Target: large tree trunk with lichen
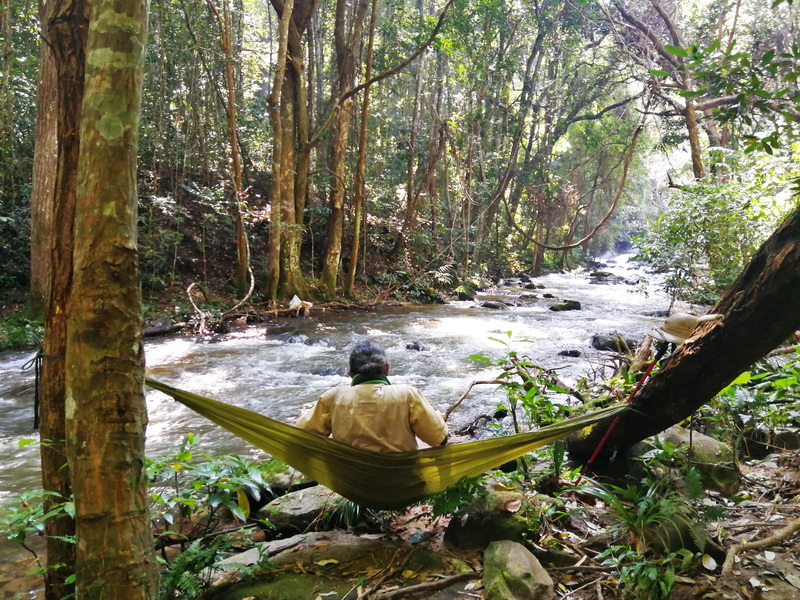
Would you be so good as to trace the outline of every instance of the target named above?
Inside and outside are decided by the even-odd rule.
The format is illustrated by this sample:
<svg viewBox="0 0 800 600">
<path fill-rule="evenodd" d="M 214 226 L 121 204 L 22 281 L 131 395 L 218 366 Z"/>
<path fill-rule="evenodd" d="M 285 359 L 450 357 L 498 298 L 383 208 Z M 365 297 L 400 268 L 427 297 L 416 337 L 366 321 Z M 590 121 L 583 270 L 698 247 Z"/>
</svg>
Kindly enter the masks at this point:
<svg viewBox="0 0 800 600">
<path fill-rule="evenodd" d="M 792 335 L 800 326 L 800 209 L 797 209 L 766 241 L 712 311 L 725 316 L 720 323 L 712 321 L 701 325 L 691 337 L 672 354 L 660 370 L 641 390 L 632 402 L 635 410 L 624 415 L 605 443 L 604 450 L 608 452 L 628 447 L 687 418 L 754 363 Z M 584 461 L 590 457 L 611 423 L 602 422 L 568 439 L 568 451 L 575 460 Z"/>
<path fill-rule="evenodd" d="M 157 596 L 157 575 L 149 516 L 149 503 L 144 450 L 147 417 L 143 388 L 144 366 L 137 236 L 136 162 L 143 65 L 147 30 L 147 0 L 93 0 L 87 44 L 86 83 L 81 119 L 81 146 L 78 167 L 72 292 L 67 310 L 66 379 L 67 455 L 72 475 L 76 520 L 76 597 L 88 599 L 150 600 Z"/>
</svg>

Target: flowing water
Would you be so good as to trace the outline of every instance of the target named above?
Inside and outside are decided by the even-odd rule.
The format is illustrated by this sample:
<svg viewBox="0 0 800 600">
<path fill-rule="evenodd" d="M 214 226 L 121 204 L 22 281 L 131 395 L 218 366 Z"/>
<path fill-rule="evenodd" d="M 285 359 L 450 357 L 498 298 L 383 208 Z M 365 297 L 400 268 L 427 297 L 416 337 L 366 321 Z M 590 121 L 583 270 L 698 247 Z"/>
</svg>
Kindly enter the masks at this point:
<svg viewBox="0 0 800 600">
<path fill-rule="evenodd" d="M 602 364 L 608 354 L 591 348 L 592 334 L 618 332 L 626 337 L 641 338 L 648 330 L 661 324 L 664 318 L 649 315 L 668 308 L 668 298 L 651 290 L 647 297 L 630 284 L 594 285 L 586 272 L 547 275 L 533 280 L 546 289 L 526 290 L 521 284 L 478 295 L 476 301 L 454 302 L 443 305 L 382 308 L 367 312 L 353 311 L 344 312 L 312 310 L 310 318 L 287 318 L 211 339 L 184 337 L 153 340 L 146 343 L 147 375 L 180 388 L 235 404 L 289 423 L 325 389 L 346 382 L 347 357 L 354 342 L 368 337 L 385 345 L 391 364 L 391 381 L 418 386 L 435 407 L 443 411 L 465 392 L 471 381 L 494 379 L 501 371 L 467 357 L 477 354 L 497 359 L 506 354 L 506 346 L 491 339 L 510 340 L 510 347 L 542 367 L 556 369 L 561 379 L 570 384 Z M 37 438 L 33 425 L 33 372 L 21 370 L 32 354 L 0 354 L 0 499 L 40 487 L 37 446 L 32 444 L 19 448 L 21 439 Z M 160 393 L 148 390 L 147 453 L 154 457 L 179 444 L 189 432 L 201 434 L 201 449 L 214 453 L 233 452 L 258 456 L 260 452 Z M 496 385 L 476 386 L 450 418 L 451 425 L 461 425 L 505 398 Z M 504 310 L 479 307 L 480 300 L 499 298 L 513 300 L 533 293 L 539 298 L 519 300 L 520 305 Z M 631 281 L 642 275 L 622 259 L 603 268 Z M 563 298 L 581 302 L 580 311 L 552 312 L 549 307 Z M 286 343 L 292 333 L 307 336 L 306 343 Z M 562 350 L 580 350 L 581 357 L 558 356 Z M 428 348 L 421 351 L 406 349 L 413 342 Z M 558 300 L 541 298 L 546 293 L 554 295 Z"/>
</svg>

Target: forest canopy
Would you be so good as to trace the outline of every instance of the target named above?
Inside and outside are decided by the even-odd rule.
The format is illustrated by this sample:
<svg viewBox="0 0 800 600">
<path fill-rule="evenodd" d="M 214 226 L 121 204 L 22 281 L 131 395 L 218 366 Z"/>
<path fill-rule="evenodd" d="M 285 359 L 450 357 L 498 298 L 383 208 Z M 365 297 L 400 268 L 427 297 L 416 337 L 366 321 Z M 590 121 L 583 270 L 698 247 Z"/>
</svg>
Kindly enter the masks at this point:
<svg viewBox="0 0 800 600">
<path fill-rule="evenodd" d="M 703 3 L 652 1 L 424 2 L 296 2 L 281 38 L 281 3 L 259 0 L 155 1 L 151 3 L 145 65 L 138 166 L 139 240 L 144 293 L 155 295 L 183 290 L 193 282 L 244 297 L 252 271 L 256 299 L 329 298 L 388 286 L 412 301 L 425 301 L 481 278 L 571 266 L 607 252 L 637 247 L 640 257 L 670 274 L 669 290 L 676 295 L 709 302 L 723 290 L 792 205 L 790 184 L 797 175 L 798 63 L 798 8 L 787 1 Z M 4 4 L 0 174 L 1 279 L 6 301 L 22 301 L 30 288 L 36 297 L 39 260 L 29 258 L 46 240 L 30 228 L 51 185 L 34 169 L 34 145 L 52 146 L 52 104 L 37 91 L 40 63 L 51 61 L 34 1 L 13 0 Z"/>
</svg>

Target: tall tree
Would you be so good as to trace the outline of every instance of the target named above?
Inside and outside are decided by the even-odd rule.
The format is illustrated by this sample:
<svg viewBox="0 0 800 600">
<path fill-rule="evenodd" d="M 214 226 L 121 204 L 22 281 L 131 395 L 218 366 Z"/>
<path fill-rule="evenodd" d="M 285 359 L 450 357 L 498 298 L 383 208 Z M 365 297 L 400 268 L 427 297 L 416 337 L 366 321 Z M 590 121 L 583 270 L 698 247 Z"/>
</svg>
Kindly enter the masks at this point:
<svg viewBox="0 0 800 600">
<path fill-rule="evenodd" d="M 93 0 L 86 54 L 86 89 L 81 116 L 81 144 L 75 216 L 74 276 L 67 314 L 66 379 L 67 451 L 73 479 L 77 546 L 75 567 L 77 598 L 143 600 L 157 597 L 157 576 L 149 516 L 149 501 L 144 464 L 144 435 L 147 418 L 143 387 L 144 372 L 140 278 L 137 247 L 137 145 L 144 54 L 147 34 L 147 0 Z"/>
<path fill-rule="evenodd" d="M 242 169 L 239 148 L 239 139 L 237 122 L 236 89 L 234 70 L 233 25 L 229 0 L 222 0 L 222 11 L 219 10 L 213 0 L 206 0 L 208 6 L 216 19 L 225 61 L 226 96 L 230 146 L 231 168 L 231 175 L 233 190 L 233 210 L 236 234 L 237 259 L 234 280 L 239 295 L 243 297 L 247 294 L 248 286 L 249 248 L 244 222 L 243 212 L 244 196 L 242 182 Z"/>
<path fill-rule="evenodd" d="M 361 110 L 358 152 L 354 186 L 354 201 L 353 234 L 350 255 L 350 262 L 343 290 L 346 296 L 352 296 L 354 292 L 355 278 L 359 262 L 361 223 L 362 223 L 365 192 L 365 176 L 367 145 L 367 139 L 370 93 L 370 85 L 365 85 L 364 90 Z M 371 7 L 367 52 L 365 62 L 364 80 L 369 82 L 371 78 L 374 50 L 375 29 L 377 20 L 377 0 L 372 0 Z"/>
<path fill-rule="evenodd" d="M 80 139 L 79 122 L 84 91 L 85 52 L 90 6 L 86 0 L 49 0 L 42 9 L 43 37 L 52 50 L 57 72 L 57 101 L 55 109 L 57 116 L 57 156 L 52 208 L 49 222 L 52 226 L 50 267 L 45 306 L 42 379 L 40 402 L 40 438 L 46 441 L 41 448 L 43 489 L 56 493 L 47 499 L 44 510 L 50 510 L 50 504 L 69 501 L 71 494 L 70 470 L 67 465 L 65 412 L 66 382 L 65 358 L 67 341 L 68 305 L 72 287 L 75 207 Z M 64 516 L 46 522 L 48 569 L 45 574 L 45 595 L 48 600 L 57 600 L 68 595 L 73 587 L 66 582 L 74 563 L 75 545 L 68 540 L 76 531 L 71 517 Z M 34 230 L 48 225 L 47 220 L 34 223 Z M 36 152 L 51 152 L 52 148 L 39 145 Z"/>
<path fill-rule="evenodd" d="M 354 86 L 356 67 L 356 60 L 360 53 L 363 25 L 367 7 L 367 0 L 360 0 L 354 4 L 347 0 L 338 0 L 336 12 L 335 39 L 336 74 L 332 84 L 332 108 L 338 110 L 331 145 L 331 171 L 333 178 L 331 188 L 329 206 L 331 211 L 328 223 L 327 243 L 320 283 L 324 291 L 331 296 L 335 293 L 340 264 L 344 218 L 345 178 L 345 164 L 350 118 L 353 103 L 351 98 L 341 102 L 336 101 Z"/>
<path fill-rule="evenodd" d="M 282 134 L 280 170 L 284 177 L 280 190 L 281 198 L 270 198 L 271 202 L 278 202 L 281 206 L 280 268 L 278 272 L 271 270 L 268 274 L 268 288 L 272 299 L 306 294 L 306 283 L 300 267 L 300 253 L 312 147 L 310 141 L 311 122 L 307 95 L 306 66 L 304 56 L 303 39 L 320 0 L 301 0 L 293 4 L 287 42 L 287 55 L 281 94 L 281 130 Z M 285 9 L 284 0 L 270 0 L 279 18 L 283 16 Z"/>
</svg>

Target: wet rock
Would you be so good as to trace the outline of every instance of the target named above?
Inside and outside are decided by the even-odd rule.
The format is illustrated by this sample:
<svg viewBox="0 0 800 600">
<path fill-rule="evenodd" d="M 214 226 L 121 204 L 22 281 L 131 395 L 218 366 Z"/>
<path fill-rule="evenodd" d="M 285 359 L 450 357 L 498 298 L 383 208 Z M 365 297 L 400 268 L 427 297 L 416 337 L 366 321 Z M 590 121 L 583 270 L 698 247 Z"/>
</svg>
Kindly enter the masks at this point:
<svg viewBox="0 0 800 600">
<path fill-rule="evenodd" d="M 310 341 L 310 337 L 307 334 L 297 333 L 289 336 L 283 343 L 290 344 L 306 344 Z"/>
<path fill-rule="evenodd" d="M 652 311 L 643 313 L 644 317 L 645 316 L 660 318 L 665 318 L 669 316 L 669 311 L 667 310 L 661 310 L 657 311 Z"/>
<path fill-rule="evenodd" d="M 318 369 L 312 372 L 313 375 L 324 376 L 330 376 L 343 375 L 340 370 L 334 367 L 326 367 L 324 368 Z"/>
<path fill-rule="evenodd" d="M 543 296 L 543 298 L 551 299 L 555 299 L 556 297 L 554 294 L 550 293 L 544 293 Z"/>
<path fill-rule="evenodd" d="M 460 301 L 473 301 L 475 298 L 474 293 L 469 293 L 465 291 L 458 291 L 457 294 L 457 299 Z"/>
<path fill-rule="evenodd" d="M 311 339 L 307 334 L 301 333 L 296 333 L 291 335 L 284 340 L 284 344 L 303 344 L 309 346 L 314 346 L 333 347 L 332 341 L 328 338 Z"/>
<path fill-rule="evenodd" d="M 542 284 L 538 284 L 533 282 L 529 282 L 524 285 L 525 290 L 526 289 L 543 289 L 546 287 Z"/>
<path fill-rule="evenodd" d="M 576 358 L 581 356 L 583 354 L 578 350 L 565 350 L 558 352 L 559 357 L 560 356 L 572 357 Z"/>
<path fill-rule="evenodd" d="M 617 352 L 624 352 L 635 349 L 639 345 L 639 340 L 629 337 L 623 336 L 617 333 L 611 333 L 607 334 L 596 334 L 592 336 L 591 341 L 592 347 L 598 350 Z"/>
<path fill-rule="evenodd" d="M 484 560 L 484 583 L 487 599 L 492 600 L 550 600 L 554 598 L 553 581 L 539 562 L 526 548 L 517 542 L 502 540 L 490 544 L 485 551 Z"/>
<path fill-rule="evenodd" d="M 503 310 L 509 308 L 505 303 L 497 301 L 484 301 L 480 303 L 480 307 L 498 310 Z"/>
<path fill-rule="evenodd" d="M 553 311 L 566 311 L 581 310 L 581 306 L 580 302 L 572 300 L 565 300 L 561 302 L 553 305 L 548 308 Z"/>
<path fill-rule="evenodd" d="M 535 294 L 523 294 L 519 296 L 520 301 L 521 300 L 531 300 L 538 299 L 538 296 Z"/>
<path fill-rule="evenodd" d="M 412 343 L 406 344 L 405 348 L 408 350 L 417 351 L 429 351 L 430 349 L 428 346 L 420 342 L 414 342 Z"/>
</svg>

